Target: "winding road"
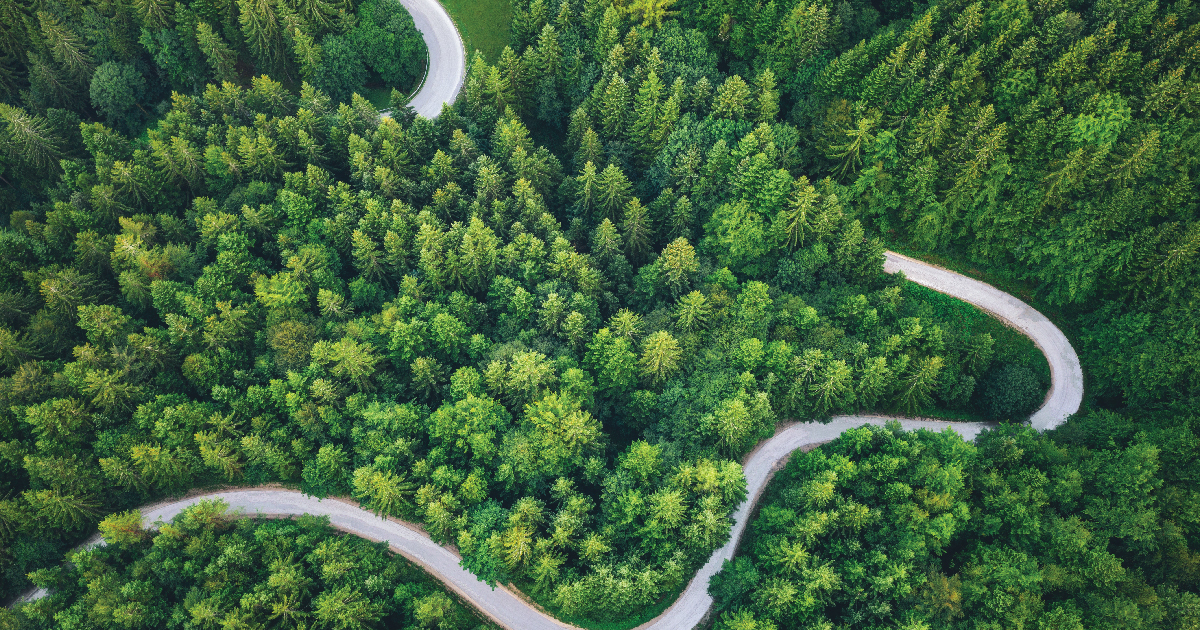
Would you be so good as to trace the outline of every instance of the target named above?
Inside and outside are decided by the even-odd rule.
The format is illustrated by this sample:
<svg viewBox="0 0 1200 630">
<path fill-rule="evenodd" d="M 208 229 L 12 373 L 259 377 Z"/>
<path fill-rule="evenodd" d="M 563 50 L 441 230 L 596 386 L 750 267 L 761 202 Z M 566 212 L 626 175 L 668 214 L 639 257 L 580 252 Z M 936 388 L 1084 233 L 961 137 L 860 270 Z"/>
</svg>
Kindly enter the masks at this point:
<svg viewBox="0 0 1200 630">
<path fill-rule="evenodd" d="M 459 566 L 459 557 L 452 551 L 437 544 L 416 527 L 397 520 L 381 518 L 349 502 L 336 499 L 321 500 L 296 491 L 264 488 L 216 492 L 144 508 L 144 522 L 149 526 L 158 521 L 168 521 L 189 506 L 206 499 L 221 499 L 242 515 L 285 516 L 308 514 L 328 516 L 333 527 L 375 541 L 385 541 L 393 550 L 420 565 L 499 625 L 515 630 L 559 630 L 573 627 L 551 618 L 502 585 L 494 590 Z M 972 304 L 992 314 L 1029 336 L 1048 357 L 1053 382 L 1044 403 L 1029 419 L 1038 430 L 1053 429 L 1078 410 L 1083 396 L 1083 378 L 1078 358 L 1064 334 L 1043 315 L 1016 298 L 989 285 L 902 255 L 887 251 L 884 269 L 890 273 L 903 272 L 909 280 Z M 759 445 L 743 462 L 749 498 L 736 510 L 730 540 L 710 557 L 672 606 L 637 630 L 691 630 L 703 620 L 713 602 L 706 590 L 710 577 L 719 571 L 724 561 L 733 557 L 753 507 L 772 474 L 794 450 L 832 440 L 847 429 L 867 424 L 882 425 L 891 418 L 872 416 L 840 416 L 827 423 L 806 422 L 790 425 Z M 904 429 L 953 430 L 970 440 L 989 424 L 900 419 Z M 29 602 L 47 594 L 39 589 L 22 599 Z M 97 534 L 89 544 L 104 544 Z"/>
<path fill-rule="evenodd" d="M 424 81 L 409 103 L 419 115 L 432 119 L 440 114 L 443 103 L 454 103 L 462 86 L 466 72 L 466 61 L 464 44 L 454 23 L 445 9 L 438 0 L 401 0 L 402 5 L 407 9 L 427 46 L 429 57 L 429 63 Z"/>
</svg>

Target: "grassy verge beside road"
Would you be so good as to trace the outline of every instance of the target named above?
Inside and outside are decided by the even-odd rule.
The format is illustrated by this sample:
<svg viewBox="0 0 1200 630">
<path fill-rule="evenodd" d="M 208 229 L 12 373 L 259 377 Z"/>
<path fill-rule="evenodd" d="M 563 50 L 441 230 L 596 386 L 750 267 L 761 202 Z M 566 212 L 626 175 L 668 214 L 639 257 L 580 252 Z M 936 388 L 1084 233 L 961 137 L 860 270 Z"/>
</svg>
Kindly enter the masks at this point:
<svg viewBox="0 0 1200 630">
<path fill-rule="evenodd" d="M 476 50 L 481 51 L 489 62 L 495 62 L 503 49 L 509 42 L 512 9 L 510 0 L 441 0 L 460 32 L 467 52 L 468 63 Z"/>
</svg>

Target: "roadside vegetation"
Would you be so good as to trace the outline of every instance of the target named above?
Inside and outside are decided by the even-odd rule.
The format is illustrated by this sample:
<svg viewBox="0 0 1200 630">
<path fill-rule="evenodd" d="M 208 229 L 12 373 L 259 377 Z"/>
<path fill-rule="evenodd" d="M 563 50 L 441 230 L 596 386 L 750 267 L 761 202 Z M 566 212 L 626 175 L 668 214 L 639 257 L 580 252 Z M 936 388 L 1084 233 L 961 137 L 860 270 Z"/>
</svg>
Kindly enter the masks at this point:
<svg viewBox="0 0 1200 630">
<path fill-rule="evenodd" d="M 413 564 L 388 552 L 386 546 L 336 532 L 326 520 L 305 516 L 295 520 L 236 519 L 220 501 L 208 501 L 192 506 L 154 532 L 143 529 L 138 511 L 113 514 L 99 524 L 107 546 L 73 552 L 67 564 L 36 571 L 31 578 L 41 587 L 50 589 L 53 594 L 21 609 L 30 628 L 84 628 L 104 630 L 199 628 L 375 628 L 460 630 L 494 628 L 449 595 L 443 586 Z"/>
<path fill-rule="evenodd" d="M 981 434 L 971 445 L 952 432 L 904 432 L 898 426 L 857 428 L 807 454 L 797 453 L 770 484 L 738 554 L 713 580 L 709 589 L 718 604 L 716 630 L 760 630 L 821 627 L 953 629 L 987 627 L 1088 628 L 1187 628 L 1200 621 L 1196 566 L 1193 485 L 1200 461 L 1200 440 L 1195 421 L 1132 419 L 1101 410 L 1077 417 L 1058 429 L 1042 435 L 1027 427 L 1008 425 Z"/>
<path fill-rule="evenodd" d="M 269 75 L 293 94 L 307 81 L 340 101 L 348 101 L 351 93 L 377 89 L 408 94 L 424 76 L 429 53 L 409 14 L 397 0 L 329 2 L 325 0 L 272 1 L 268 0 L 95 2 L 89 0 L 67 3 L 8 2 L 0 12 L 0 101 L 44 116 L 56 136 L 79 137 L 76 128 L 82 122 L 98 121 L 124 134 L 137 136 L 155 125 L 172 106 L 172 94 L 200 95 L 208 84 L 248 85 L 254 76 Z M 4 191 L 5 202 L 25 204 L 36 189 Z M 39 151 L 26 157 L 38 165 L 57 158 Z"/>
<path fill-rule="evenodd" d="M 512 0 L 442 0 L 443 5 L 451 16 L 463 40 L 465 49 L 468 55 L 473 55 L 475 51 L 481 52 L 487 60 L 493 62 L 498 59 L 504 47 L 508 45 L 512 18 Z"/>
</svg>

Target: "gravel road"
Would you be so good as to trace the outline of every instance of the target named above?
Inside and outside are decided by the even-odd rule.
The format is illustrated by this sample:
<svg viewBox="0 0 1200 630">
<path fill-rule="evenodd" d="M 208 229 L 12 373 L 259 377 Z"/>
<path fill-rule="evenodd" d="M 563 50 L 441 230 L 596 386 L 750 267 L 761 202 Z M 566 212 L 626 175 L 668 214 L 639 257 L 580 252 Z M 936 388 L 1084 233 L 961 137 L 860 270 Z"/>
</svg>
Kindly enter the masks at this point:
<svg viewBox="0 0 1200 630">
<path fill-rule="evenodd" d="M 333 499 L 320 500 L 295 491 L 276 489 L 246 489 L 218 492 L 149 507 L 143 513 L 146 524 L 169 520 L 183 509 L 203 499 L 220 498 L 242 514 L 277 516 L 311 514 L 328 516 L 334 527 L 376 541 L 386 541 L 393 550 L 416 562 L 501 626 L 515 630 L 544 630 L 572 628 L 546 615 L 503 586 L 494 590 L 460 567 L 455 553 L 436 544 L 416 528 L 392 519 L 385 520 L 349 503 Z M 1083 378 L 1077 356 L 1063 333 L 1041 314 L 1018 299 L 985 283 L 888 251 L 884 270 L 890 273 L 903 272 L 909 280 L 963 300 L 988 311 L 1030 337 L 1047 356 L 1051 368 L 1052 386 L 1043 405 L 1029 420 L 1036 429 L 1044 430 L 1058 426 L 1079 409 L 1083 393 Z M 833 440 L 845 430 L 866 424 L 881 425 L 890 419 L 877 416 L 840 416 L 825 424 L 809 422 L 792 424 L 760 444 L 743 462 L 749 498 L 737 509 L 729 542 L 714 552 L 673 605 L 658 617 L 640 626 L 639 630 L 691 630 L 704 619 L 713 601 L 706 591 L 710 577 L 720 570 L 723 561 L 733 557 L 752 509 L 774 470 L 796 449 Z M 905 429 L 953 430 L 969 440 L 989 426 L 985 423 L 955 423 L 925 420 L 899 419 Z M 27 601 L 43 597 L 46 592 L 38 590 L 22 598 Z"/>
</svg>

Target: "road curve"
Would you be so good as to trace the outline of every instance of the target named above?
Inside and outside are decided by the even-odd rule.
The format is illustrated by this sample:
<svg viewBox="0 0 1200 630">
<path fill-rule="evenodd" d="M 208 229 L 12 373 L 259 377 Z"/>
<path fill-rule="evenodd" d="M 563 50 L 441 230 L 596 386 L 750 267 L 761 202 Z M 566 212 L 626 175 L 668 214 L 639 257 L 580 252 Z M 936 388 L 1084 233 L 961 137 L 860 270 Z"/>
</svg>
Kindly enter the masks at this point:
<svg viewBox="0 0 1200 630">
<path fill-rule="evenodd" d="M 1044 404 L 1028 418 L 1032 426 L 1041 432 L 1058 426 L 1079 409 L 1084 394 L 1083 375 L 1078 357 L 1066 336 L 1045 316 L 1017 298 L 992 286 L 951 271 L 893 252 L 886 252 L 884 271 L 891 273 L 903 272 L 910 281 L 967 302 L 995 316 L 1029 337 L 1047 357 L 1051 373 L 1051 385 Z"/>
<path fill-rule="evenodd" d="M 428 49 L 429 63 L 423 84 L 411 99 L 410 104 L 418 115 L 432 119 L 440 114 L 443 103 L 454 103 L 463 84 L 466 72 L 465 48 L 456 26 L 438 0 L 401 0 L 402 4 L 409 12 Z"/>
<path fill-rule="evenodd" d="M 297 491 L 277 489 L 246 489 L 211 493 L 150 507 L 143 513 L 146 524 L 169 520 L 185 508 L 203 499 L 221 499 L 244 515 L 282 516 L 308 514 L 328 516 L 333 527 L 371 540 L 388 542 L 391 549 L 416 562 L 499 625 L 515 630 L 557 630 L 573 628 L 544 614 L 504 587 L 492 589 L 459 565 L 459 557 L 410 525 L 391 519 L 383 519 L 352 504 L 334 499 L 320 500 Z M 1046 354 L 1051 367 L 1052 387 L 1042 407 L 1031 418 L 1032 425 L 1040 430 L 1056 427 L 1078 410 L 1083 394 L 1082 372 L 1076 354 L 1063 334 L 1045 317 L 1016 298 L 986 284 L 898 254 L 886 252 L 885 272 L 904 272 L 909 280 L 966 301 L 991 313 L 1030 337 Z M 713 602 L 707 591 L 709 580 L 735 553 L 751 511 L 773 473 L 796 449 L 833 440 L 846 430 L 866 424 L 881 425 L 891 419 L 877 416 L 839 416 L 826 423 L 807 422 L 790 425 L 756 447 L 742 462 L 749 496 L 736 511 L 729 541 L 713 553 L 672 606 L 637 630 L 691 630 L 705 618 Z M 899 419 L 903 429 L 953 430 L 971 441 L 988 423 L 955 423 L 940 421 Z M 27 601 L 46 595 L 40 589 L 23 599 Z"/>
</svg>

